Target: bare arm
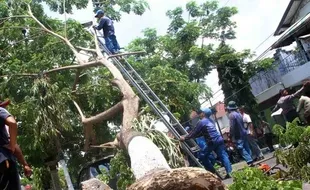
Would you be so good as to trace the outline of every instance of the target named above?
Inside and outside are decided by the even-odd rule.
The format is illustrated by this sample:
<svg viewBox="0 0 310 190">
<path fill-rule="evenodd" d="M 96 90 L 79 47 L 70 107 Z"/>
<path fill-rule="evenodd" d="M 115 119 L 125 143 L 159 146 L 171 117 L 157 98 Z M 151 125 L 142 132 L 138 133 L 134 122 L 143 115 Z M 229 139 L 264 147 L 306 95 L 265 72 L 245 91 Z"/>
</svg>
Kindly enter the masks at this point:
<svg viewBox="0 0 310 190">
<path fill-rule="evenodd" d="M 15 148 L 15 152 L 14 154 L 20 164 L 24 166 L 27 166 L 28 164 L 25 159 L 21 149 L 20 149 L 19 145 L 16 144 Z"/>
<path fill-rule="evenodd" d="M 17 123 L 15 119 L 11 116 L 10 116 L 6 118 L 5 123 L 9 128 L 10 140 L 10 150 L 14 153 L 17 143 Z"/>
</svg>

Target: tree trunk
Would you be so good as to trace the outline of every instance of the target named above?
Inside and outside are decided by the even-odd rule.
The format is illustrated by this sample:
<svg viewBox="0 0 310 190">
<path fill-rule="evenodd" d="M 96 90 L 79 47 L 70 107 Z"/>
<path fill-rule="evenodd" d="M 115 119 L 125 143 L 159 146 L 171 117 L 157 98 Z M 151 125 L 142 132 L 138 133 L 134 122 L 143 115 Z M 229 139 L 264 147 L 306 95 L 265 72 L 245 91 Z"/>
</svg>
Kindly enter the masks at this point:
<svg viewBox="0 0 310 190">
<path fill-rule="evenodd" d="M 49 166 L 50 170 L 51 178 L 51 185 L 53 190 L 60 190 L 61 188 L 60 181 L 58 173 L 57 165 L 52 165 L 54 166 Z"/>
<path fill-rule="evenodd" d="M 203 169 L 197 168 L 177 168 L 179 169 L 174 169 L 170 171 L 165 170 L 161 170 L 155 171 L 148 175 L 145 175 L 144 177 L 137 181 L 128 188 L 128 190 L 172 190 L 176 189 L 181 190 L 226 190 L 227 188 L 221 181 L 218 177 L 207 171 Z"/>
</svg>

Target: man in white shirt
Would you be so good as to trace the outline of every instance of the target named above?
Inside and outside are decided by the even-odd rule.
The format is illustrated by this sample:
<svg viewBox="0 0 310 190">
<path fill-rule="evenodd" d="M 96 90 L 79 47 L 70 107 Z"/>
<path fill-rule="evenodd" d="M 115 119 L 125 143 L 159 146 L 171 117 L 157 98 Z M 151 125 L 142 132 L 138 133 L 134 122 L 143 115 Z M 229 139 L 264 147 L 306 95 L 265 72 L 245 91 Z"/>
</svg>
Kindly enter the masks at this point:
<svg viewBox="0 0 310 190">
<path fill-rule="evenodd" d="M 304 96 L 301 96 L 300 100 L 299 98 L 299 103 L 297 108 L 297 112 L 300 113 L 303 109 L 304 114 L 303 114 L 306 121 L 309 126 L 310 124 L 310 89 L 307 89 L 305 92 Z"/>
<path fill-rule="evenodd" d="M 244 126 L 246 130 L 247 128 L 247 136 L 250 147 L 250 148 L 252 151 L 252 156 L 253 160 L 257 161 L 260 160 L 264 159 L 264 157 L 257 143 L 255 138 L 254 137 L 254 127 L 251 119 L 249 115 L 245 113 L 245 108 L 243 105 L 240 109 L 240 112 L 243 118 Z"/>
</svg>

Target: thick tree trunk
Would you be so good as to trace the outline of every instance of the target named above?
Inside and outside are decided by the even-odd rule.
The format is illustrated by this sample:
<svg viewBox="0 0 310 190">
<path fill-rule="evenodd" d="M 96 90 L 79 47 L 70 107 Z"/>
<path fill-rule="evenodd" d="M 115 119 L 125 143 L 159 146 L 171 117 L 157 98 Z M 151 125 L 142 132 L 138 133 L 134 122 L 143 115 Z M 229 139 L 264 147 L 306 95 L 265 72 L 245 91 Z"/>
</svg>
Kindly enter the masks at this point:
<svg viewBox="0 0 310 190">
<path fill-rule="evenodd" d="M 128 190 L 187 190 L 226 190 L 226 187 L 221 181 L 218 177 L 207 171 L 203 169 L 197 168 L 177 168 L 179 169 L 174 169 L 170 171 L 165 170 L 161 170 L 155 171 L 148 175 L 146 175 L 142 178 L 129 187 Z"/>
</svg>

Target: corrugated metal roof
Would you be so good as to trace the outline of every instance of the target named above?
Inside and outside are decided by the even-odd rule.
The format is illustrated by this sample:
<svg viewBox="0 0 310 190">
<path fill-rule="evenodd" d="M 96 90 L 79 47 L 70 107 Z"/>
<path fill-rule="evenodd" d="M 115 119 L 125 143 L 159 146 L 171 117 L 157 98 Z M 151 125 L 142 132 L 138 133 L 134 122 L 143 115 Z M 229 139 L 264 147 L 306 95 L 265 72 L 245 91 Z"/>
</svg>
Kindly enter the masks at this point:
<svg viewBox="0 0 310 190">
<path fill-rule="evenodd" d="M 276 36 L 281 34 L 286 30 L 293 24 L 292 22 L 297 11 L 303 0 L 291 0 L 277 28 L 274 34 Z"/>
</svg>

